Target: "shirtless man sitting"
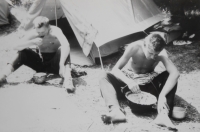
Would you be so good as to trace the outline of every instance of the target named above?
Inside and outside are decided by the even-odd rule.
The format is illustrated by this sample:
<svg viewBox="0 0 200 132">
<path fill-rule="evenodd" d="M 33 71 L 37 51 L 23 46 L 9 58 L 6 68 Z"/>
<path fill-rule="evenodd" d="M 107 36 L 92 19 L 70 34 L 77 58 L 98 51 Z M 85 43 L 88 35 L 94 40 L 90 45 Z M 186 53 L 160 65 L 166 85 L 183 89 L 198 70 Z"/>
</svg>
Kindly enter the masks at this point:
<svg viewBox="0 0 200 132">
<path fill-rule="evenodd" d="M 157 125 L 165 126 L 169 128 L 176 129 L 176 128 L 171 121 L 169 117 L 172 113 L 174 102 L 174 98 L 177 87 L 177 81 L 179 77 L 179 72 L 175 66 L 168 58 L 164 56 L 159 54 L 163 50 L 165 45 L 166 45 L 165 38 L 161 35 L 157 33 L 152 33 L 145 38 L 144 41 L 138 42 L 139 43 L 129 45 L 125 51 L 123 55 L 118 61 L 114 67 L 111 72 L 103 73 L 100 79 L 100 87 L 102 95 L 109 110 L 108 114 L 102 117 L 103 121 L 112 122 L 117 122 L 126 121 L 125 115 L 119 104 L 118 100 L 122 95 L 124 98 L 124 94 L 120 91 L 122 87 L 128 86 L 129 90 L 135 93 L 143 91 L 152 94 L 156 96 L 158 101 L 157 106 L 158 115 L 154 121 Z M 163 63 L 167 70 L 159 74 L 154 71 L 155 68 L 159 62 Z M 134 78 L 134 75 L 138 76 Z"/>
<path fill-rule="evenodd" d="M 70 49 L 68 41 L 64 35 L 61 29 L 55 26 L 49 25 L 49 19 L 45 17 L 41 16 L 39 16 L 34 19 L 33 23 L 34 27 L 31 31 L 27 32 L 23 38 L 15 45 L 13 49 L 18 51 L 17 52 L 13 59 L 11 60 L 3 71 L 0 75 L 0 85 L 6 82 L 6 78 L 13 72 L 19 68 L 20 66 L 25 65 L 31 68 L 37 72 L 42 72 L 49 73 L 58 74 L 64 79 L 63 86 L 64 87 L 68 90 L 74 91 L 74 87 L 72 82 L 70 65 L 68 63 L 70 58 L 69 53 L 70 53 Z"/>
</svg>

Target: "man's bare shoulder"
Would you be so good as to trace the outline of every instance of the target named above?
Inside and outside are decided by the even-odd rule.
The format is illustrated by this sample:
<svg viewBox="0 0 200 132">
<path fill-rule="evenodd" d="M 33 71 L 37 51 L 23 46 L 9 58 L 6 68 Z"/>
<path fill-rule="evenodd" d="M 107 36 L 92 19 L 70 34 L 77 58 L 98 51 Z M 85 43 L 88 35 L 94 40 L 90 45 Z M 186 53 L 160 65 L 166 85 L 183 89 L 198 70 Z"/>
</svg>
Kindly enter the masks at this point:
<svg viewBox="0 0 200 132">
<path fill-rule="evenodd" d="M 162 55 L 159 55 L 156 59 L 157 62 L 167 63 L 171 62 L 169 63 L 174 63 L 170 60 L 171 59 L 166 56 L 161 54 Z"/>
<path fill-rule="evenodd" d="M 166 50 L 164 48 L 159 54 L 157 58 L 158 61 L 167 60 L 169 60 L 169 58 Z"/>
<path fill-rule="evenodd" d="M 134 42 L 130 44 L 129 45 L 127 48 L 128 51 L 132 53 L 133 54 L 138 52 L 136 51 L 139 51 L 142 47 L 142 41 L 137 41 L 135 42 Z"/>
</svg>

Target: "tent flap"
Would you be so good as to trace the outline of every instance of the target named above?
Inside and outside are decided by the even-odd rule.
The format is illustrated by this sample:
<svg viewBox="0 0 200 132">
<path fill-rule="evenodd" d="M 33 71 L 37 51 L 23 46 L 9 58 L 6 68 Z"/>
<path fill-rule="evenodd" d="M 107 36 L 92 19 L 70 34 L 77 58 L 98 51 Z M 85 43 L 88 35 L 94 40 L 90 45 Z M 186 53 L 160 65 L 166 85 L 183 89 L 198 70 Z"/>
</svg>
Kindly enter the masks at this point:
<svg viewBox="0 0 200 132">
<path fill-rule="evenodd" d="M 73 31 L 74 31 L 77 38 L 81 47 L 82 47 L 83 51 L 86 56 L 88 56 L 92 47 L 92 45 L 96 36 L 97 32 L 98 32 L 93 26 L 82 13 L 81 7 L 80 9 L 79 6 L 83 7 L 82 8 L 86 6 L 81 6 L 81 1 L 78 2 L 70 0 L 60 0 L 62 6 L 63 12 L 64 10 L 65 15 L 70 22 L 70 24 L 72 27 Z"/>
<path fill-rule="evenodd" d="M 9 24 L 8 16 L 9 14 L 9 10 L 8 3 L 4 0 L 0 0 L 0 26 L 5 24 Z"/>
</svg>

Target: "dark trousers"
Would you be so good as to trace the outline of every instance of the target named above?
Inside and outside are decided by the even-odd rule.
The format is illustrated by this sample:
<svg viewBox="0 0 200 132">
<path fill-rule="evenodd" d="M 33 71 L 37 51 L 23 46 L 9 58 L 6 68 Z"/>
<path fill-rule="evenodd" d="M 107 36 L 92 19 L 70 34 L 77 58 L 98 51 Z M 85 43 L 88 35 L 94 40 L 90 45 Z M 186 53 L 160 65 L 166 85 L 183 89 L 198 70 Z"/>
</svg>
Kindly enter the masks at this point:
<svg viewBox="0 0 200 132">
<path fill-rule="evenodd" d="M 60 48 L 54 53 L 42 53 L 42 57 L 41 59 L 39 55 L 36 51 L 36 50 L 28 48 L 18 52 L 16 57 L 9 63 L 13 66 L 14 70 L 14 71 L 20 67 L 20 66 L 25 65 L 31 68 L 37 72 L 43 72 L 48 73 L 59 74 L 59 65 L 61 53 L 61 49 Z M 70 56 L 68 56 L 67 61 L 66 59 L 65 66 L 70 60 Z M 43 61 L 42 59 L 43 57 Z"/>
<path fill-rule="evenodd" d="M 116 99 L 125 98 L 125 96 L 123 92 L 121 87 L 123 87 L 127 85 L 122 81 L 116 77 L 112 74 L 108 72 L 109 73 L 104 72 L 106 73 L 103 73 L 100 79 L 101 83 L 106 85 L 101 85 L 101 92 L 103 93 L 102 95 L 105 100 L 107 105 L 116 105 Z M 169 75 L 170 74 L 166 71 L 154 78 L 152 82 L 149 83 L 144 85 L 139 85 L 141 91 L 147 92 L 153 95 L 158 99 L 159 95 L 161 92 L 166 82 Z M 168 104 L 170 108 L 169 115 L 171 115 L 173 109 L 174 103 L 174 99 L 177 88 L 177 84 L 176 84 L 171 91 L 167 94 L 166 98 L 167 100 L 167 104 Z M 108 86 L 109 88 L 109 90 L 106 88 L 102 86 Z M 105 91 L 108 90 L 109 92 Z M 103 95 L 106 94 L 105 96 Z"/>
</svg>

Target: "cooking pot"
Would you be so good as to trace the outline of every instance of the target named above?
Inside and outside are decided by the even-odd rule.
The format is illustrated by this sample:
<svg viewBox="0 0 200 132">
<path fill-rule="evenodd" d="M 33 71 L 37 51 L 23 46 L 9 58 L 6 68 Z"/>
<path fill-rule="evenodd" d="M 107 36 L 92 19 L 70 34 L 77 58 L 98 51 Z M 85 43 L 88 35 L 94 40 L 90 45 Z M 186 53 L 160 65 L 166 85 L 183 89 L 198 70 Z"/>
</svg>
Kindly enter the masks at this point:
<svg viewBox="0 0 200 132">
<path fill-rule="evenodd" d="M 153 106 L 156 104 L 157 100 L 155 96 L 149 93 L 141 91 L 140 93 L 134 93 L 130 91 L 128 92 L 126 92 L 125 97 L 127 98 L 129 105 L 133 112 L 147 112 L 153 110 Z"/>
</svg>

